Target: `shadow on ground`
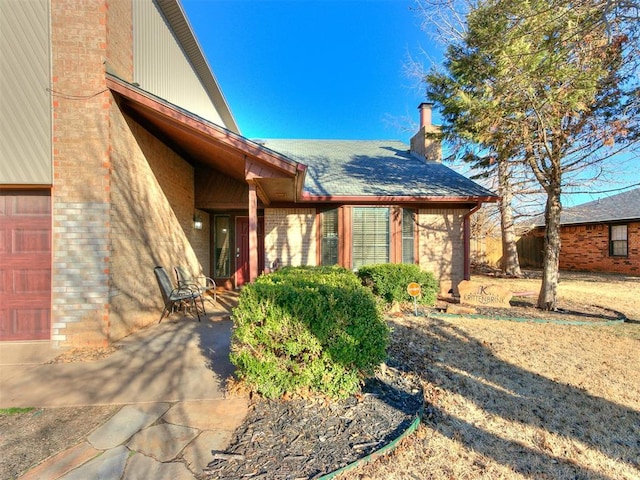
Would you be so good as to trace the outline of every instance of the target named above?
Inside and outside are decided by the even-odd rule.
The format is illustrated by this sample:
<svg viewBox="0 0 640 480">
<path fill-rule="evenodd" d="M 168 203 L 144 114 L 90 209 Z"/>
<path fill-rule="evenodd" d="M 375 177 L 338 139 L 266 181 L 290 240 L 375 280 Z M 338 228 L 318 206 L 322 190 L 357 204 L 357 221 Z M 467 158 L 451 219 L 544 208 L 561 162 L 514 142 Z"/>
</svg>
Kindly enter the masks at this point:
<svg viewBox="0 0 640 480">
<path fill-rule="evenodd" d="M 640 472 L 640 412 L 633 409 L 590 394 L 580 388 L 555 381 L 501 360 L 483 343 L 452 323 L 435 319 L 420 319 L 428 323 L 419 325 L 393 322 L 395 359 L 412 371 L 417 372 L 430 387 L 425 393 L 427 404 L 423 422 L 453 440 L 459 442 L 467 449 L 492 459 L 518 473 L 529 477 L 548 476 L 555 478 L 578 478 L 605 479 L 613 478 L 571 460 L 586 450 L 595 450 L 594 456 L 606 457 L 616 463 L 621 462 Z M 463 418 L 453 414 L 455 408 L 447 409 L 440 397 L 461 395 L 470 403 L 469 410 L 479 409 L 480 413 Z M 483 427 L 485 420 L 495 425 L 513 425 L 516 430 L 495 433 Z M 558 445 L 568 445 L 577 451 L 558 451 Z M 557 438 L 571 441 L 557 444 Z M 466 418 L 477 418 L 471 424 Z"/>
<path fill-rule="evenodd" d="M 174 313 L 159 324 L 154 324 L 116 343 L 117 350 L 107 357 L 99 360 L 82 362 L 14 365 L 10 364 L 0 366 L 3 386 L 0 396 L 0 407 L 47 407 L 138 403 L 147 402 L 168 402 L 223 398 L 225 382 L 233 373 L 234 369 L 229 360 L 229 353 L 232 324 L 226 305 L 220 304 L 214 312 L 210 312 L 199 322 L 190 317 Z M 223 300 L 233 306 L 232 298 Z"/>
</svg>

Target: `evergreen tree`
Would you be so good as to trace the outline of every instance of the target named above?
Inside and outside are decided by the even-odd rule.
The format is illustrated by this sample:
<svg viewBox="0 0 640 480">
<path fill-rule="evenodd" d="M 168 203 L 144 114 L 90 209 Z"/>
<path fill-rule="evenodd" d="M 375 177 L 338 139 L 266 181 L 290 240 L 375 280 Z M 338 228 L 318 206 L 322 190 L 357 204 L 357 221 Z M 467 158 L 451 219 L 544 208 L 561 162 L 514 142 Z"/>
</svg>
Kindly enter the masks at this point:
<svg viewBox="0 0 640 480">
<path fill-rule="evenodd" d="M 426 76 L 427 97 L 442 107 L 444 136 L 472 146 L 469 156 L 478 168 L 494 168 L 486 159 L 472 152 L 488 150 L 499 167 L 501 185 L 508 185 L 511 171 L 524 164 L 546 193 L 545 219 L 544 268 L 538 306 L 544 309 L 556 309 L 560 242 L 561 193 L 568 174 L 597 164 L 626 146 L 638 141 L 638 47 L 637 4 L 617 1 L 505 0 L 485 0 L 471 6 L 466 17 L 466 31 L 457 42 L 448 46 L 444 71 L 433 71 Z"/>
</svg>

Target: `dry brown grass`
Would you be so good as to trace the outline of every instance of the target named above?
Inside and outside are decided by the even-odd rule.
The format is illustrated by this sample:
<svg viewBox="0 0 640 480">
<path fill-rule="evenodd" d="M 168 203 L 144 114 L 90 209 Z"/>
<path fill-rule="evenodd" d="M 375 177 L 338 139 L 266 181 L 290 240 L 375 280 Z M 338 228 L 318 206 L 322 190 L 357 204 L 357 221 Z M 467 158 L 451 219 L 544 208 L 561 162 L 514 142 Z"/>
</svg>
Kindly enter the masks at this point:
<svg viewBox="0 0 640 480">
<path fill-rule="evenodd" d="M 520 479 L 640 479 L 640 282 L 640 278 L 563 274 L 559 288 L 559 296 L 618 310 L 636 322 L 612 326 L 578 326 L 469 319 L 438 319 L 411 316 L 394 320 L 393 351 L 398 360 L 420 376 L 424 386 L 427 409 L 421 427 L 390 455 L 340 477 L 344 479 Z M 540 283 L 537 279 L 504 280 L 513 291 L 538 291 Z"/>
</svg>

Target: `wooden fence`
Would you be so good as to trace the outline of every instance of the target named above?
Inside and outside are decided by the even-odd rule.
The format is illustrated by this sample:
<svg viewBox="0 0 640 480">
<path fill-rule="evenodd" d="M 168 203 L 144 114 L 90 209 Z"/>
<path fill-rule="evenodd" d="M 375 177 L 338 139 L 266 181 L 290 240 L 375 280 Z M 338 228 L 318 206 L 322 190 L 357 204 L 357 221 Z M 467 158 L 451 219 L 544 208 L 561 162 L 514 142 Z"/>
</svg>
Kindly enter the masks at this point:
<svg viewBox="0 0 640 480">
<path fill-rule="evenodd" d="M 471 256 L 471 264 L 484 265 L 500 269 L 502 260 L 502 241 L 500 237 L 472 237 L 470 244 Z M 517 248 L 520 266 L 523 268 L 541 268 L 543 261 L 543 238 L 539 236 L 530 235 L 526 235 L 519 238 L 517 242 Z"/>
</svg>

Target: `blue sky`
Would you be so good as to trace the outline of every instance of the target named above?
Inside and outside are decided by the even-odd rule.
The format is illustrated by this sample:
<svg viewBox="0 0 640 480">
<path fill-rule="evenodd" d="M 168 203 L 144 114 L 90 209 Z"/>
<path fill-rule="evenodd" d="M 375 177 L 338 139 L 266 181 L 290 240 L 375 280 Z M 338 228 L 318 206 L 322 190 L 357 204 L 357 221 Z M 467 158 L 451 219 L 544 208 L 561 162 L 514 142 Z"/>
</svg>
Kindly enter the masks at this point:
<svg viewBox="0 0 640 480">
<path fill-rule="evenodd" d="M 255 139 L 277 138 L 402 140 L 407 143 L 417 127 L 419 103 L 425 101 L 424 86 L 407 75 L 405 69 L 411 57 L 429 67 L 431 59 L 442 61 L 440 49 L 421 28 L 414 0 L 181 0 L 192 27 L 227 100 L 243 135 Z M 640 182 L 639 160 L 613 167 L 607 181 L 584 187 L 592 191 L 606 190 Z M 564 196 L 563 203 L 569 207 L 618 192 Z M 436 111 L 433 121 L 440 122 Z"/>
<path fill-rule="evenodd" d="M 405 74 L 404 67 L 409 56 L 425 60 L 421 50 L 430 48 L 430 40 L 420 27 L 413 0 L 326 1 L 222 0 L 182 0 L 184 9 L 223 91 L 243 134 L 250 138 L 363 139 L 399 139 L 407 142 L 411 135 L 411 122 L 418 122 L 418 105 L 425 100 L 423 88 Z"/>
</svg>

